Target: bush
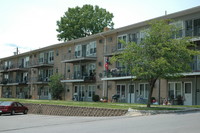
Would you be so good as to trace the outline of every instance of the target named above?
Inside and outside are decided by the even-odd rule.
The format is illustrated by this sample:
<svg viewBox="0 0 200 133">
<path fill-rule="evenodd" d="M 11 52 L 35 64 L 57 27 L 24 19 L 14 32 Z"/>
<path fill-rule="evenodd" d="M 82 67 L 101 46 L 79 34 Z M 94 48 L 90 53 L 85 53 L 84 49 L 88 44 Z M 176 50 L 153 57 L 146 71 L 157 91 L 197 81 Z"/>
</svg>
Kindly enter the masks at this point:
<svg viewBox="0 0 200 133">
<path fill-rule="evenodd" d="M 94 102 L 98 102 L 100 99 L 99 95 L 93 95 L 92 99 Z"/>
</svg>

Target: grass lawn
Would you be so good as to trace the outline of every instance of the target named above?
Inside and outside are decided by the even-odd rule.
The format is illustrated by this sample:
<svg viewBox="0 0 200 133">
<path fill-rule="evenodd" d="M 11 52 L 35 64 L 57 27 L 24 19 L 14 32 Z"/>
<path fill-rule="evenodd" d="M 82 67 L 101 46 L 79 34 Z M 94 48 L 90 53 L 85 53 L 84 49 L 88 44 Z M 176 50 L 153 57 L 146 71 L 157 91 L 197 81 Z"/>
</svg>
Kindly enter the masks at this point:
<svg viewBox="0 0 200 133">
<path fill-rule="evenodd" d="M 57 105 L 72 106 L 89 107 L 105 108 L 116 109 L 124 109 L 128 110 L 130 108 L 140 110 L 182 110 L 178 107 L 187 107 L 200 108 L 200 106 L 196 105 L 197 106 L 170 106 L 156 105 L 152 105 L 151 108 L 147 108 L 145 104 L 138 104 L 120 103 L 110 103 L 92 102 L 79 102 L 71 101 L 53 100 L 40 100 L 22 99 L 4 98 L 0 98 L 0 101 L 17 101 L 23 103 L 29 103 L 42 104 Z"/>
</svg>

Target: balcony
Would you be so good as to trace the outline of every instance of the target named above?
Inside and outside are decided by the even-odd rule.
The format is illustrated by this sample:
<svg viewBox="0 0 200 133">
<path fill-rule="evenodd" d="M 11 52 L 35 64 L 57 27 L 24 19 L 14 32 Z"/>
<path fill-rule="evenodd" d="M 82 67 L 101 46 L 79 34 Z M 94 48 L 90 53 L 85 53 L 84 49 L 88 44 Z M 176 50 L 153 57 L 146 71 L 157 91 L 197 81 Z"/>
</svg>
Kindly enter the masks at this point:
<svg viewBox="0 0 200 133">
<path fill-rule="evenodd" d="M 20 79 L 16 78 L 16 80 L 11 79 L 7 80 L 6 85 L 10 86 L 15 85 L 26 85 L 28 81 L 27 80 L 25 77 L 24 79 L 18 78 Z"/>
<path fill-rule="evenodd" d="M 72 82 L 95 82 L 96 81 L 96 77 L 94 73 L 93 75 L 92 73 L 88 75 L 89 74 L 83 73 L 77 72 L 79 73 L 75 73 L 70 75 L 66 78 L 64 79 L 66 80 L 61 80 L 61 82 L 71 83 Z"/>
<path fill-rule="evenodd" d="M 16 63 L 18 64 L 13 64 L 9 66 L 1 66 L 0 68 L 0 72 L 4 73 L 7 72 L 21 71 L 28 71 L 29 62 L 25 63 L 27 64 L 20 64 Z"/>
<path fill-rule="evenodd" d="M 31 77 L 28 82 L 28 84 L 48 84 L 50 82 L 50 78 L 48 77 L 44 77 L 38 76 L 40 77 Z"/>
<path fill-rule="evenodd" d="M 83 63 L 89 61 L 96 61 L 97 60 L 96 53 L 89 56 L 85 56 L 87 55 L 85 54 L 79 56 L 76 54 L 69 53 L 63 56 L 63 61 L 61 62 L 66 63 L 79 63 L 79 62 Z"/>
<path fill-rule="evenodd" d="M 30 62 L 30 66 L 31 68 L 35 68 L 48 67 L 53 67 L 54 63 L 53 62 L 49 62 L 48 59 L 41 59 L 34 61 Z"/>
<path fill-rule="evenodd" d="M 135 76 L 131 76 L 131 73 L 127 70 L 126 70 L 123 68 L 117 67 L 119 68 L 114 68 L 110 70 L 106 71 L 103 72 L 103 76 L 102 80 L 114 80 L 112 81 L 117 80 L 123 80 L 135 78 Z"/>
<path fill-rule="evenodd" d="M 2 79 L 0 82 L 1 87 L 2 85 L 6 85 L 8 83 L 8 79 Z"/>
</svg>

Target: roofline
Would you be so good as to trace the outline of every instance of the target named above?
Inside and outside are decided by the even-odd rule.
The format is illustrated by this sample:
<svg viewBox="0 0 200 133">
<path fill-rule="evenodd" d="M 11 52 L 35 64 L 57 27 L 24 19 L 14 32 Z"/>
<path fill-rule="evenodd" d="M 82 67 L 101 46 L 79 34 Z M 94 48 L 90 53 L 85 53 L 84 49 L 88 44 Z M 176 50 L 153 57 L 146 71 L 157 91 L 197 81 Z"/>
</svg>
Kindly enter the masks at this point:
<svg viewBox="0 0 200 133">
<path fill-rule="evenodd" d="M 198 12 L 200 11 L 200 6 L 196 6 L 198 7 L 195 7 L 188 9 L 177 12 L 162 16 L 154 18 L 140 22 L 126 26 L 119 28 L 103 32 L 98 33 L 90 36 L 76 39 L 66 42 L 59 43 L 55 44 L 45 47 L 36 49 L 31 51 L 25 52 L 21 54 L 11 56 L 2 58 L 0 60 L 4 60 L 10 58 L 14 58 L 26 55 L 29 53 L 33 53 L 42 51 L 54 48 L 62 47 L 63 46 L 80 42 L 89 40 L 94 39 L 97 37 L 107 36 L 108 35 L 120 32 L 135 28 L 142 27 L 147 25 L 149 21 L 155 20 L 166 19 L 172 19 L 177 17 L 182 16 L 188 15 L 193 13 Z"/>
</svg>

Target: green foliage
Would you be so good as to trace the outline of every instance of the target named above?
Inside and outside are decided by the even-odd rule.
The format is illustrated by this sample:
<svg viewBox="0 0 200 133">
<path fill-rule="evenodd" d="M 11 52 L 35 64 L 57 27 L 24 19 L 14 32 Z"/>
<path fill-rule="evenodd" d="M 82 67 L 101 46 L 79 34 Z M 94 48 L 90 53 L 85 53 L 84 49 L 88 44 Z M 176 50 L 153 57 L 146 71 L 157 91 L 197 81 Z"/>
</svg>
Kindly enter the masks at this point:
<svg viewBox="0 0 200 133">
<path fill-rule="evenodd" d="M 52 98 L 56 100 L 58 99 L 62 99 L 62 96 L 61 95 L 64 90 L 64 89 L 60 81 L 62 77 L 61 75 L 57 74 L 53 75 L 50 77 L 49 87 L 50 85 L 52 96 Z"/>
<path fill-rule="evenodd" d="M 99 95 L 93 95 L 92 99 L 94 102 L 98 102 L 100 99 Z"/>
<path fill-rule="evenodd" d="M 150 86 L 149 96 L 148 103 L 148 107 L 150 107 L 151 99 L 153 88 L 157 79 L 162 78 L 171 78 L 175 77 L 180 76 L 181 73 L 191 71 L 189 64 L 192 62 L 192 57 L 200 53 L 191 48 L 196 46 L 188 39 L 190 38 L 185 38 L 173 39 L 173 36 L 176 35 L 179 30 L 179 28 L 172 24 L 169 24 L 170 20 L 151 21 L 148 29 L 144 30 L 145 36 L 143 40 L 138 44 L 131 42 L 127 44 L 123 42 L 125 46 L 124 51 L 120 54 L 112 57 L 111 61 L 119 61 L 123 63 L 127 63 L 132 75 L 136 76 L 137 79 L 144 80 L 148 81 Z"/>
<path fill-rule="evenodd" d="M 112 22 L 112 18 L 114 17 L 112 13 L 110 13 L 104 9 L 103 8 L 99 8 L 99 6 L 85 5 L 82 7 L 68 8 L 68 9 L 67 13 L 66 11 L 63 17 L 62 16 L 58 22 L 57 20 L 57 25 L 58 27 L 57 32 L 59 32 L 58 36 L 57 34 L 58 40 L 61 40 L 66 41 L 70 40 L 88 36 L 96 33 L 102 32 L 103 28 L 106 27 L 113 28 L 114 23 Z"/>
</svg>

